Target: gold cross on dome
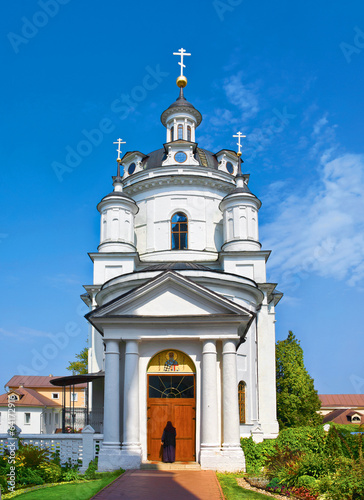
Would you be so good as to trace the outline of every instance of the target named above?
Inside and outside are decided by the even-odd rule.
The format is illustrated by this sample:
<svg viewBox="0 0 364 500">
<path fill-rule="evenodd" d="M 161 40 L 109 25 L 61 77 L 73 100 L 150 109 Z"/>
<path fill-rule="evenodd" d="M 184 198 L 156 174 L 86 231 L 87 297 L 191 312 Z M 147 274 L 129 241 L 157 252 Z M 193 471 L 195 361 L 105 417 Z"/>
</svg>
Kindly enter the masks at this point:
<svg viewBox="0 0 364 500">
<path fill-rule="evenodd" d="M 186 52 L 186 50 L 182 48 L 177 52 L 173 53 L 173 55 L 176 55 L 181 57 L 181 61 L 177 63 L 181 66 L 181 76 L 183 76 L 183 68 L 187 67 L 183 64 L 183 57 L 186 56 L 191 56 L 191 54 Z"/>
<path fill-rule="evenodd" d="M 238 142 L 237 144 L 239 149 L 238 150 L 239 157 L 241 154 L 241 149 L 242 145 L 241 142 L 241 138 L 246 138 L 246 135 L 244 135 L 240 132 L 239 132 L 235 135 L 233 135 L 233 137 L 238 138 Z"/>
<path fill-rule="evenodd" d="M 126 142 L 119 138 L 116 142 L 113 142 L 113 144 L 118 144 L 118 149 L 116 151 L 118 152 L 118 156 L 117 160 L 120 160 L 120 156 L 122 152 L 120 149 L 121 144 L 126 144 Z"/>
</svg>

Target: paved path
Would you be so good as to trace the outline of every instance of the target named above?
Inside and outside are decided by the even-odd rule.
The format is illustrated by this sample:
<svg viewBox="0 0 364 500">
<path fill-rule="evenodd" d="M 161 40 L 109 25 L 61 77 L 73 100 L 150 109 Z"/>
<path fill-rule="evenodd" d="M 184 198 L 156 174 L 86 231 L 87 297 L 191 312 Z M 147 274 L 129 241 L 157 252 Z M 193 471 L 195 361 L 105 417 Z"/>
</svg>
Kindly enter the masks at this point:
<svg viewBox="0 0 364 500">
<path fill-rule="evenodd" d="M 92 500 L 134 500 L 138 499 L 147 500 L 220 500 L 224 500 L 216 475 L 214 471 L 191 471 L 181 470 L 171 471 L 149 470 L 128 470 L 107 487 L 93 497 Z"/>
</svg>

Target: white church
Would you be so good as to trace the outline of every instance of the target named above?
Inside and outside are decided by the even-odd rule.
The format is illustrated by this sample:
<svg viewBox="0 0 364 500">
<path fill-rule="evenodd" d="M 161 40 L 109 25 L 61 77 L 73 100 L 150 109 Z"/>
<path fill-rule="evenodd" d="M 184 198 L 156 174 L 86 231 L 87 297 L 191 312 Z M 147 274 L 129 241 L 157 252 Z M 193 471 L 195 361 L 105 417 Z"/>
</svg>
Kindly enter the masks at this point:
<svg viewBox="0 0 364 500">
<path fill-rule="evenodd" d="M 91 310 L 86 316 L 91 326 L 89 357 L 89 373 L 102 375 L 93 381 L 89 404 L 93 410 L 104 408 L 103 430 L 104 438 L 99 457 L 99 470 L 138 468 L 144 463 L 161 461 L 161 436 L 167 421 L 171 421 L 177 431 L 176 462 L 198 462 L 203 469 L 237 471 L 244 468 L 244 457 L 239 438 L 252 436 L 256 441 L 277 436 L 275 369 L 275 306 L 283 295 L 276 290 L 276 284 L 266 282 L 266 265 L 270 252 L 261 248 L 258 233 L 258 212 L 262 203 L 248 188 L 249 175 L 241 173 L 241 133 L 236 134 L 238 150 L 225 149 L 214 153 L 198 147 L 198 129 L 202 119 L 201 113 L 183 96 L 187 80 L 183 74 L 185 50 L 179 50 L 181 74 L 177 79 L 179 97 L 160 115 L 165 131 L 165 143 L 153 152 L 129 151 L 121 157 L 122 139 L 118 139 L 118 169 L 113 181 L 113 191 L 102 199 L 97 207 L 101 217 L 101 236 L 98 251 L 90 254 L 94 267 L 93 284 L 85 286 L 86 292 L 82 297 Z"/>
</svg>

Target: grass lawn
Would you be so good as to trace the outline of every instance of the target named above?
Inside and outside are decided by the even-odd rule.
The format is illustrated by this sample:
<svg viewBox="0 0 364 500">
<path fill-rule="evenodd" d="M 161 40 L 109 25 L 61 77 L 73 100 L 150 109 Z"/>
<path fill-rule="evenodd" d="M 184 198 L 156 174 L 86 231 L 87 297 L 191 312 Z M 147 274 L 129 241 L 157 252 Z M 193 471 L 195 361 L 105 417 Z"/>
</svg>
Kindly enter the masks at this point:
<svg viewBox="0 0 364 500">
<path fill-rule="evenodd" d="M 88 500 L 99 491 L 106 486 L 120 475 L 120 471 L 116 471 L 111 473 L 105 473 L 104 477 L 91 481 L 66 484 L 41 489 L 22 494 L 14 497 L 23 500 L 48 500 L 50 497 L 53 500 L 64 500 L 65 498 L 69 498 L 73 500 Z"/>
<path fill-rule="evenodd" d="M 237 474 L 228 474 L 218 473 L 217 476 L 221 486 L 224 494 L 227 500 L 243 500 L 247 499 L 252 500 L 261 500 L 268 499 L 272 500 L 272 497 L 259 493 L 250 490 L 246 490 L 242 488 L 237 484 L 236 477 L 241 477 Z"/>
</svg>

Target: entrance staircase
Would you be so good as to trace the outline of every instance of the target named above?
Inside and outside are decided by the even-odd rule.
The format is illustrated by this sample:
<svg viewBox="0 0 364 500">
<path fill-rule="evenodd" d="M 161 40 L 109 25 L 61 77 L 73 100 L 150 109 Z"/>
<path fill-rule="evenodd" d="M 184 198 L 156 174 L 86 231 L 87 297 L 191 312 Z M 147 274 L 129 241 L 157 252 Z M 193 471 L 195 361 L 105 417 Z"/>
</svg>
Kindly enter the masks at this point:
<svg viewBox="0 0 364 500">
<path fill-rule="evenodd" d="M 180 462 L 168 463 L 158 462 L 146 461 L 141 463 L 141 469 L 146 470 L 201 470 L 200 464 L 196 462 Z"/>
</svg>

